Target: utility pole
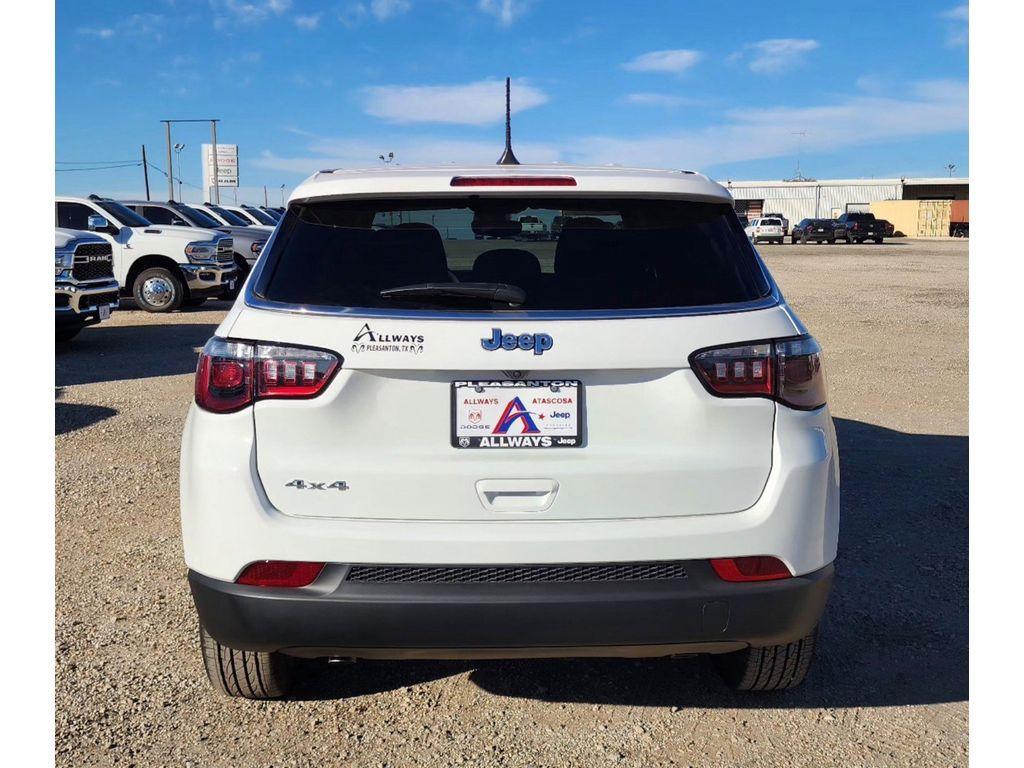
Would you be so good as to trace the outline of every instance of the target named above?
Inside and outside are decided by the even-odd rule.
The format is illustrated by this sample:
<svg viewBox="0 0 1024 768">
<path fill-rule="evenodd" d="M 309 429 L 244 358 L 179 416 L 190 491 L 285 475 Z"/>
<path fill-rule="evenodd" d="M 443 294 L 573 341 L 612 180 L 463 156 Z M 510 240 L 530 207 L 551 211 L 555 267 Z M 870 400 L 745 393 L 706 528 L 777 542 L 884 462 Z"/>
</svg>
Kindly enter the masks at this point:
<svg viewBox="0 0 1024 768">
<path fill-rule="evenodd" d="M 266 185 L 263 185 L 264 197 L 265 203 L 264 207 L 269 207 L 267 193 L 267 189 Z"/>
<path fill-rule="evenodd" d="M 144 173 L 144 177 L 146 200 L 150 202 L 150 192 L 148 174 L 148 164 L 146 154 L 146 148 L 144 144 L 142 146 L 142 162 Z"/>
<path fill-rule="evenodd" d="M 220 203 L 219 178 L 218 164 L 217 143 L 217 137 L 216 126 L 217 120 L 211 120 L 212 146 L 214 191 L 214 202 L 219 205 Z"/>
<path fill-rule="evenodd" d="M 173 179 L 172 156 L 171 131 L 171 125 L 173 121 L 167 120 L 162 120 L 165 124 L 166 128 L 167 154 L 167 166 L 168 190 L 169 200 L 174 200 L 174 188 Z"/>
<path fill-rule="evenodd" d="M 280 185 L 281 197 L 281 206 L 284 207 L 284 196 L 285 184 Z"/>
</svg>

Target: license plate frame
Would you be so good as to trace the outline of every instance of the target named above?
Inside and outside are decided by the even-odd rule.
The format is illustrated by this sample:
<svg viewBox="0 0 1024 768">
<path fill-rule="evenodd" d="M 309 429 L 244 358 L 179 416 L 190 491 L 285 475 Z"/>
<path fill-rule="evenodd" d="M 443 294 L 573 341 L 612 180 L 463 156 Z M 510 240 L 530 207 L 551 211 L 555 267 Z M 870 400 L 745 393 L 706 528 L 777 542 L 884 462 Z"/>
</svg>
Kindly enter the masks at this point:
<svg viewBox="0 0 1024 768">
<path fill-rule="evenodd" d="M 584 384 L 576 379 L 552 379 L 548 380 L 453 380 L 450 389 L 450 444 L 457 449 L 509 450 L 531 448 L 578 448 L 584 445 Z"/>
<path fill-rule="evenodd" d="M 98 306 L 98 314 L 99 320 L 104 321 L 109 319 L 111 315 L 110 305 L 103 304 Z"/>
</svg>

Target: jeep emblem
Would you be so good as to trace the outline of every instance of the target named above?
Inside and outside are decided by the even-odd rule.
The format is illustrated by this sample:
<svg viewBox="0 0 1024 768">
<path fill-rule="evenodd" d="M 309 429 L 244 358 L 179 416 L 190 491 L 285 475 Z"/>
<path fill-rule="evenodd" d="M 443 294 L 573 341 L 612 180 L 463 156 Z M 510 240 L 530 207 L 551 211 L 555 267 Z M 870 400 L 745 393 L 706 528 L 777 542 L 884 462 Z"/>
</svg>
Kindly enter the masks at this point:
<svg viewBox="0 0 1024 768">
<path fill-rule="evenodd" d="M 510 351 L 518 349 L 526 351 L 533 349 L 533 355 L 540 355 L 553 347 L 553 338 L 547 333 L 529 334 L 503 334 L 499 328 L 492 328 L 492 338 L 481 338 L 481 345 L 485 350 L 492 351 L 503 349 Z"/>
</svg>

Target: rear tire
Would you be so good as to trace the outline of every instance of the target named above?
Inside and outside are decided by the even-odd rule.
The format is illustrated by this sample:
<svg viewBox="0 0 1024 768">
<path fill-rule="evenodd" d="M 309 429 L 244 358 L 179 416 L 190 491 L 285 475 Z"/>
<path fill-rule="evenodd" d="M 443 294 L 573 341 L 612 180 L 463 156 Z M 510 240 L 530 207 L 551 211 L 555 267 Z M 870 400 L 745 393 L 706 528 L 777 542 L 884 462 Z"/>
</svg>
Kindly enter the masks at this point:
<svg viewBox="0 0 1024 768">
<path fill-rule="evenodd" d="M 133 296 L 138 306 L 147 312 L 156 313 L 170 312 L 178 309 L 185 297 L 185 289 L 179 276 L 162 267 L 144 269 L 136 278 L 132 287 Z"/>
<path fill-rule="evenodd" d="M 294 672 L 294 659 L 278 653 L 243 651 L 230 648 L 219 643 L 200 624 L 200 643 L 203 661 L 208 678 L 215 689 L 228 696 L 257 700 L 270 700 L 284 697 L 290 690 Z"/>
<path fill-rule="evenodd" d="M 882 244 L 883 242 L 883 238 L 875 238 L 874 241 L 877 244 Z"/>
<path fill-rule="evenodd" d="M 807 676 L 813 657 L 817 636 L 817 627 L 808 635 L 797 642 L 760 648 L 749 648 L 741 651 L 715 656 L 714 661 L 720 675 L 726 683 L 735 690 L 748 691 L 775 691 L 793 688 L 801 684 Z"/>
</svg>

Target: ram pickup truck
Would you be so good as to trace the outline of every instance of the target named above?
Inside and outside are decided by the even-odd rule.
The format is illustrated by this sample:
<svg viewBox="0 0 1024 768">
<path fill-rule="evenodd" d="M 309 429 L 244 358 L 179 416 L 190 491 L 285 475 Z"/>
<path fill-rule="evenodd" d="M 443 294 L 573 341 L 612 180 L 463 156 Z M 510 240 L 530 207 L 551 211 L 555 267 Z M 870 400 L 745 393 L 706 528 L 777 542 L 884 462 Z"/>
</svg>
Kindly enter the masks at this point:
<svg viewBox="0 0 1024 768">
<path fill-rule="evenodd" d="M 58 342 L 70 341 L 86 326 L 106 320 L 117 307 L 119 299 L 119 285 L 114 277 L 112 247 L 101 237 L 84 232 L 67 229 L 55 228 L 55 337 Z"/>
<path fill-rule="evenodd" d="M 212 296 L 223 296 L 236 288 L 238 274 L 233 259 L 233 239 L 215 230 L 153 224 L 129 208 L 113 200 L 92 195 L 87 198 L 57 197 L 55 201 L 56 225 L 63 228 L 92 231 L 112 246 L 114 273 L 124 295 L 132 296 L 140 308 L 149 312 L 170 312 L 184 305 L 193 306 Z"/>
<path fill-rule="evenodd" d="M 226 225 L 214 218 L 204 209 L 193 207 L 176 201 L 160 202 L 137 200 L 120 200 L 122 204 L 130 208 L 154 224 L 211 229 L 227 234 L 232 238 L 234 247 L 233 259 L 238 271 L 238 277 L 235 289 L 228 295 L 234 297 L 251 270 L 268 238 L 268 234 L 261 228 L 246 226 L 236 226 Z"/>
<path fill-rule="evenodd" d="M 263 211 L 248 205 L 242 205 L 238 206 L 221 206 L 230 212 L 246 220 L 249 224 L 262 227 L 269 227 L 272 229 L 278 223 L 273 218 Z"/>
<path fill-rule="evenodd" d="M 268 236 L 273 231 L 274 227 L 267 225 L 261 225 L 255 224 L 247 217 L 214 203 L 207 202 L 202 205 L 200 209 L 216 220 L 226 225 L 241 227 L 250 227 L 258 231 L 262 231 Z"/>
<path fill-rule="evenodd" d="M 846 228 L 846 243 L 859 243 L 869 240 L 881 244 L 886 236 L 891 236 L 893 232 L 893 227 L 888 221 L 876 219 L 873 213 L 865 212 L 849 212 L 841 215 L 837 220 L 837 224 Z"/>
</svg>

